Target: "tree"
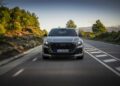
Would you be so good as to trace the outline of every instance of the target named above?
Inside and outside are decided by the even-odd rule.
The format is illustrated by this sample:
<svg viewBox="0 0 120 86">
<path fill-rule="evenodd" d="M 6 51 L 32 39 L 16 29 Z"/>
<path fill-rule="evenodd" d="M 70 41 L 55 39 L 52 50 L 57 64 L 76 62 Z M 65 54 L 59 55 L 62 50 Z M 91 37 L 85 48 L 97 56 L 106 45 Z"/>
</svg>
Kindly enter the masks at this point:
<svg viewBox="0 0 120 86">
<path fill-rule="evenodd" d="M 10 16 L 9 9 L 4 7 L 1 7 L 0 10 L 1 11 L 0 16 L 0 22 L 3 26 L 4 24 L 5 29 L 7 27 L 8 23 L 9 21 L 10 23 Z"/>
<path fill-rule="evenodd" d="M 99 34 L 107 32 L 107 31 L 106 27 L 102 24 L 100 20 L 97 20 L 95 24 L 93 24 L 92 29 L 95 34 Z"/>
<path fill-rule="evenodd" d="M 66 25 L 67 28 L 76 28 L 77 27 L 73 20 L 69 20 Z"/>
<path fill-rule="evenodd" d="M 0 35 L 1 35 L 5 34 L 6 30 L 2 24 L 0 24 Z"/>
<path fill-rule="evenodd" d="M 14 29 L 20 31 L 22 30 L 22 28 L 19 22 L 14 22 Z"/>
<path fill-rule="evenodd" d="M 43 30 L 44 36 L 47 36 L 48 33 L 46 29 Z"/>
<path fill-rule="evenodd" d="M 28 33 L 33 34 L 31 33 L 39 35 L 40 36 L 44 35 L 42 32 L 42 31 L 39 26 L 39 23 L 37 15 L 34 13 L 32 13 L 23 9 L 21 9 L 18 7 L 11 8 L 11 9 L 7 7 L 3 6 L 3 1 L 5 0 L 0 0 L 0 34 L 5 34 L 3 33 L 7 34 L 11 32 L 15 32 L 10 34 L 12 35 L 12 34 L 14 35 L 15 33 L 30 34 Z M 30 28 L 30 29 L 28 32 L 27 29 Z M 46 32 L 45 33 L 46 35 Z"/>
</svg>

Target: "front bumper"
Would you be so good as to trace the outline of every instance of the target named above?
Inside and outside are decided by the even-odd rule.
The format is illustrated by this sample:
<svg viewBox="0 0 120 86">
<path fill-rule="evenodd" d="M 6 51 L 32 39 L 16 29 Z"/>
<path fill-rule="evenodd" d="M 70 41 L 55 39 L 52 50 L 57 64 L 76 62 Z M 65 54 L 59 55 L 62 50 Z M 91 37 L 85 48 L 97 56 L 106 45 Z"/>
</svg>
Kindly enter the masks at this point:
<svg viewBox="0 0 120 86">
<path fill-rule="evenodd" d="M 83 45 L 75 47 L 73 51 L 68 53 L 62 53 L 52 52 L 49 46 L 44 46 L 43 44 L 42 54 L 43 56 L 52 57 L 69 57 L 67 58 L 72 57 L 76 57 L 83 56 Z"/>
<path fill-rule="evenodd" d="M 76 57 L 83 56 L 83 53 L 79 54 L 69 55 L 59 55 L 51 54 L 47 54 L 43 53 L 43 56 L 46 56 L 51 58 L 54 57 L 68 57 L 66 58 L 72 57 Z"/>
</svg>

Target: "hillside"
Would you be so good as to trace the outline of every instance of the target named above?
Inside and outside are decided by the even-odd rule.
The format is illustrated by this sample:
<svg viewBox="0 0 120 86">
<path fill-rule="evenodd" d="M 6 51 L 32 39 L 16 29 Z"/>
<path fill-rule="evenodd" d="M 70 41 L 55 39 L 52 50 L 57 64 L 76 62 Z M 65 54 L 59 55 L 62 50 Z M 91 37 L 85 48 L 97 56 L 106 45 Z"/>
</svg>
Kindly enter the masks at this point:
<svg viewBox="0 0 120 86">
<path fill-rule="evenodd" d="M 30 12 L 23 9 L 18 8 L 20 7 L 15 7 L 11 9 L 6 7 L 2 7 L 4 6 L 0 7 L 0 60 L 8 58 L 23 52 L 29 49 L 39 45 L 42 43 L 42 37 L 47 34 L 46 30 L 41 30 L 40 25 L 38 21 L 38 17 L 34 14 L 36 13 L 30 13 Z"/>
</svg>

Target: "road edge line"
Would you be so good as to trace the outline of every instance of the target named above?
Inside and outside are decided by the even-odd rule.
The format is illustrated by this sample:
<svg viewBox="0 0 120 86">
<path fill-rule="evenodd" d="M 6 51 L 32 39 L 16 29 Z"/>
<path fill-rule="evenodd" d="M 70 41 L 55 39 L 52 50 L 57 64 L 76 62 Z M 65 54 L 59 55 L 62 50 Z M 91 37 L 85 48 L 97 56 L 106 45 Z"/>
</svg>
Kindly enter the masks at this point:
<svg viewBox="0 0 120 86">
<path fill-rule="evenodd" d="M 100 60 L 96 58 L 96 57 L 84 50 L 85 54 L 86 53 L 96 60 L 103 65 L 108 69 L 112 71 L 112 72 L 120 77 L 120 73 L 115 70 Z"/>
</svg>

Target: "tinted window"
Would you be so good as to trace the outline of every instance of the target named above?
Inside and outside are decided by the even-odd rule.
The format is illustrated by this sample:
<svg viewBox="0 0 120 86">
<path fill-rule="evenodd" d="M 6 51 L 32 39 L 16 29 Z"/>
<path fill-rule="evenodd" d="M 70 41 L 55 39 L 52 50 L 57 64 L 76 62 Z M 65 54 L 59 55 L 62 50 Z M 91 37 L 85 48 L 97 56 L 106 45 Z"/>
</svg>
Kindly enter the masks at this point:
<svg viewBox="0 0 120 86">
<path fill-rule="evenodd" d="M 48 36 L 77 36 L 77 34 L 75 30 L 73 29 L 52 29 L 49 34 Z"/>
</svg>

